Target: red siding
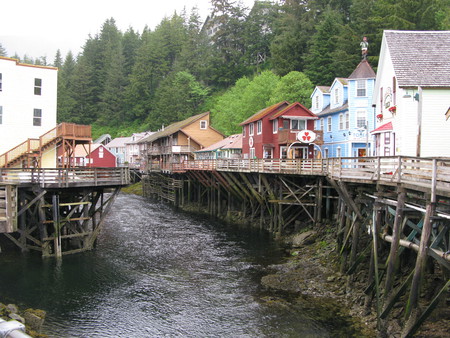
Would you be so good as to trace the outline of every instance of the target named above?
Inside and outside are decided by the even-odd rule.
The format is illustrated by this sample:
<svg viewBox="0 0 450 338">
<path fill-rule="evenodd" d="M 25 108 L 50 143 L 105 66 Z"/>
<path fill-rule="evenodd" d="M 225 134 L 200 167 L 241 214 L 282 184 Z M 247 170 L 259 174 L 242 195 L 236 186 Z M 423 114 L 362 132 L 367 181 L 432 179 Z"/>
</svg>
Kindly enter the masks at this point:
<svg viewBox="0 0 450 338">
<path fill-rule="evenodd" d="M 93 159 L 93 163 L 91 163 L 91 167 L 116 167 L 116 158 L 109 150 L 102 146 L 92 151 L 90 155 L 86 156 L 86 158 L 91 158 Z M 102 159 L 100 156 L 102 148 L 103 150 L 103 155 Z"/>
</svg>

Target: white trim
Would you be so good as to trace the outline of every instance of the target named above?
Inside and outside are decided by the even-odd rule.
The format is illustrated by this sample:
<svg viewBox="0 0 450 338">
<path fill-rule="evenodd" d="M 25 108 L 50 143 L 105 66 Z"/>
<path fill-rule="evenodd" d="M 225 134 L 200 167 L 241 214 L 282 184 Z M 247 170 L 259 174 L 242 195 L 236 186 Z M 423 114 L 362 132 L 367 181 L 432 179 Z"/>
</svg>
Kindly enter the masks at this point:
<svg viewBox="0 0 450 338">
<path fill-rule="evenodd" d="M 207 129 L 208 125 L 208 121 L 206 120 L 200 120 L 200 129 L 205 130 Z"/>
</svg>

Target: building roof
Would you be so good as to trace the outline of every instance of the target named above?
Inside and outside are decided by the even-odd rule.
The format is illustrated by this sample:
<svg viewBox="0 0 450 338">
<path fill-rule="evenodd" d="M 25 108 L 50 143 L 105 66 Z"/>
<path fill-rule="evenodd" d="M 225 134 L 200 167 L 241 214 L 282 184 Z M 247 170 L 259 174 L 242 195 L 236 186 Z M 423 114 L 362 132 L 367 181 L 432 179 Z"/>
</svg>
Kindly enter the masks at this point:
<svg viewBox="0 0 450 338">
<path fill-rule="evenodd" d="M 370 65 L 367 60 L 362 60 L 355 69 L 349 77 L 348 79 L 363 79 L 376 78 L 376 74 Z"/>
<path fill-rule="evenodd" d="M 48 69 L 53 70 L 58 70 L 58 68 L 57 67 L 49 66 L 38 65 L 23 63 L 19 62 L 19 60 L 12 58 L 0 56 L 0 60 L 11 61 L 15 62 L 17 66 L 31 67 L 36 68 Z"/>
<path fill-rule="evenodd" d="M 120 147 L 125 147 L 125 144 L 130 142 L 131 141 L 131 137 L 119 137 L 114 139 L 106 145 L 107 148 Z"/>
<path fill-rule="evenodd" d="M 102 143 L 106 140 L 111 140 L 112 138 L 110 134 L 104 134 L 102 135 L 94 141 L 92 142 L 95 143 Z"/>
<path fill-rule="evenodd" d="M 348 101 L 343 105 L 336 108 L 330 109 L 330 105 L 327 105 L 323 110 L 316 114 L 316 115 L 320 117 L 325 115 L 342 111 L 348 110 L 349 106 Z"/>
<path fill-rule="evenodd" d="M 276 112 L 280 109 L 282 109 L 290 104 L 286 101 L 284 101 L 262 109 L 241 123 L 240 124 L 240 125 L 244 125 L 261 119 L 267 115 Z"/>
<path fill-rule="evenodd" d="M 416 86 L 433 87 L 450 87 L 450 58 L 448 54 L 450 47 L 450 31 L 396 31 L 386 30 L 384 35 L 392 60 L 398 85 L 401 87 Z"/>
<path fill-rule="evenodd" d="M 321 91 L 321 92 L 325 94 L 329 94 L 330 92 L 330 88 L 332 87 L 328 86 L 316 86 L 317 89 Z"/>
<path fill-rule="evenodd" d="M 136 143 L 143 143 L 152 142 L 160 138 L 168 136 L 173 134 L 177 132 L 191 124 L 210 114 L 209 112 L 205 112 L 197 115 L 192 116 L 182 121 L 179 121 L 174 123 L 155 133 L 141 139 Z M 207 127 L 211 128 L 210 126 Z"/>
<path fill-rule="evenodd" d="M 335 81 L 338 81 L 344 85 L 348 85 L 348 83 L 347 78 L 335 78 Z"/>
<path fill-rule="evenodd" d="M 392 121 L 387 123 L 380 126 L 374 130 L 369 133 L 373 133 L 372 134 L 378 133 L 390 131 L 394 130 L 393 129 Z"/>
<path fill-rule="evenodd" d="M 305 114 L 300 116 L 302 116 L 310 119 L 317 119 L 317 116 L 313 113 L 307 108 L 298 102 L 294 102 L 285 108 L 274 113 L 270 118 L 270 120 L 276 119 L 286 113 L 293 108 L 293 107 L 298 106 L 304 110 Z"/>
<path fill-rule="evenodd" d="M 242 147 L 242 134 L 234 134 L 208 147 L 206 147 L 198 151 L 196 151 L 196 153 L 205 152 L 215 151 L 221 149 L 241 149 Z"/>
</svg>

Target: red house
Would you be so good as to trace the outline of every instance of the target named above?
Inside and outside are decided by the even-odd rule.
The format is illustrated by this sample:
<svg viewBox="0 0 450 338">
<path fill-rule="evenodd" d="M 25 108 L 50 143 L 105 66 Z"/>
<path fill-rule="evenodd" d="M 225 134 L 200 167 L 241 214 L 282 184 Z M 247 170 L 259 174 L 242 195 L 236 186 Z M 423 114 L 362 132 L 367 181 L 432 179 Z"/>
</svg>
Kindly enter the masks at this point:
<svg viewBox="0 0 450 338">
<path fill-rule="evenodd" d="M 320 131 L 314 131 L 314 120 L 319 118 L 303 105 L 297 102 L 290 104 L 286 100 L 261 110 L 240 124 L 243 128 L 243 135 L 242 150 L 243 158 L 279 158 L 284 159 L 307 158 L 314 158 L 314 145 L 308 142 L 312 142 L 316 135 L 316 145 L 322 140 L 322 135 Z"/>
<path fill-rule="evenodd" d="M 75 149 L 75 166 L 77 167 L 81 166 L 100 167 L 116 167 L 116 156 L 112 153 L 105 147 L 101 144 L 90 144 L 90 154 L 89 151 L 89 145 L 77 145 Z"/>
</svg>

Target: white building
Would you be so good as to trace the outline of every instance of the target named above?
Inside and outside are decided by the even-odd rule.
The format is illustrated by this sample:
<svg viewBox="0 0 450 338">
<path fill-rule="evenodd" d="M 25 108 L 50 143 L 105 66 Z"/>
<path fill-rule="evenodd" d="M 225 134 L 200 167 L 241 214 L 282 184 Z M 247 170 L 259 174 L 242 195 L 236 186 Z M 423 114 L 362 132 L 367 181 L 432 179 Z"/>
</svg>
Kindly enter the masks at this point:
<svg viewBox="0 0 450 338">
<path fill-rule="evenodd" d="M 377 128 L 371 132 L 376 138 L 376 155 L 387 156 L 397 155 L 429 157 L 450 157 L 450 120 L 446 114 L 450 107 L 450 31 L 384 31 L 377 73 L 373 102 L 376 106 Z"/>
<path fill-rule="evenodd" d="M 19 63 L 16 59 L 0 57 L 0 155 L 30 138 L 38 138 L 43 134 L 56 126 L 57 102 L 57 68 L 45 66 L 38 66 Z"/>
</svg>

